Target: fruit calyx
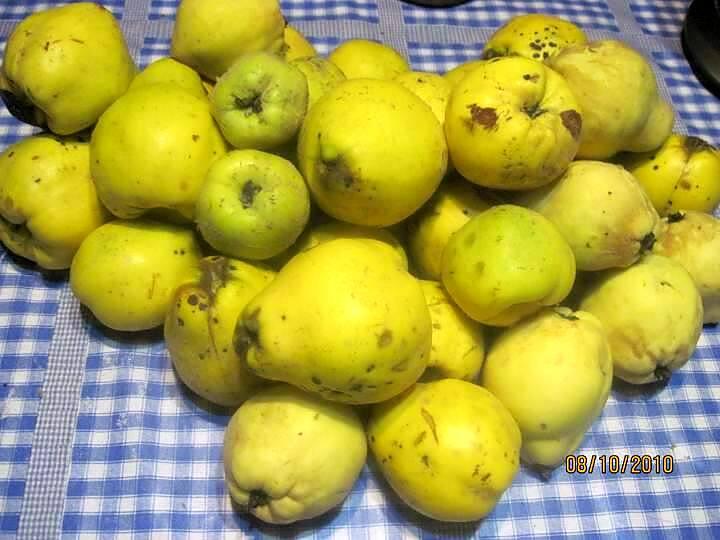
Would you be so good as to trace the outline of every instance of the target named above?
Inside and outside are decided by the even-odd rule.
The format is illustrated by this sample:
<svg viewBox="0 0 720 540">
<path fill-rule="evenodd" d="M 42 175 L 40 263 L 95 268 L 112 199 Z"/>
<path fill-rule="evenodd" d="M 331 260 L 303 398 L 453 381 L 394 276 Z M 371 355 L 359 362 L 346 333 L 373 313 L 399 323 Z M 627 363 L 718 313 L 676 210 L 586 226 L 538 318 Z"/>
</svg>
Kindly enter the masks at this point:
<svg viewBox="0 0 720 540">
<path fill-rule="evenodd" d="M 263 110 L 262 93 L 256 93 L 249 96 L 234 96 L 234 104 L 238 109 L 246 111 L 247 114 L 260 114 Z"/>
<path fill-rule="evenodd" d="M 644 236 L 640 241 L 640 253 L 643 253 L 652 250 L 653 247 L 657 239 L 654 232 L 650 232 Z"/>
<path fill-rule="evenodd" d="M 256 507 L 265 506 L 270 501 L 270 497 L 264 490 L 255 489 L 250 491 L 248 500 L 247 505 L 247 510 L 250 514 Z"/>
<path fill-rule="evenodd" d="M 670 369 L 665 366 L 657 366 L 655 370 L 654 369 L 654 374 L 656 381 L 661 382 L 667 381 L 670 377 L 672 373 Z"/>
<path fill-rule="evenodd" d="M 534 104 L 523 107 L 523 111 L 529 118 L 534 119 L 538 117 L 547 112 L 547 109 L 542 109 L 539 102 Z"/>
</svg>

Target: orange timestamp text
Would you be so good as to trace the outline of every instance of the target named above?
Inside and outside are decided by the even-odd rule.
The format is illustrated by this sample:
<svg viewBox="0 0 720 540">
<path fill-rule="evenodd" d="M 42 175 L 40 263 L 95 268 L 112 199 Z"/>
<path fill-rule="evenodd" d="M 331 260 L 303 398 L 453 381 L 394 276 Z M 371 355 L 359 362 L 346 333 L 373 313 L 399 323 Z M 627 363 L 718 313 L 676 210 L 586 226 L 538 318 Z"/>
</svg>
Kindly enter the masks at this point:
<svg viewBox="0 0 720 540">
<path fill-rule="evenodd" d="M 592 474 L 597 471 L 603 474 L 632 474 L 639 475 L 662 474 L 671 474 L 674 469 L 674 457 L 670 454 L 662 455 L 640 454 L 626 454 L 574 455 L 566 455 L 565 462 L 565 471 L 569 474 Z"/>
</svg>

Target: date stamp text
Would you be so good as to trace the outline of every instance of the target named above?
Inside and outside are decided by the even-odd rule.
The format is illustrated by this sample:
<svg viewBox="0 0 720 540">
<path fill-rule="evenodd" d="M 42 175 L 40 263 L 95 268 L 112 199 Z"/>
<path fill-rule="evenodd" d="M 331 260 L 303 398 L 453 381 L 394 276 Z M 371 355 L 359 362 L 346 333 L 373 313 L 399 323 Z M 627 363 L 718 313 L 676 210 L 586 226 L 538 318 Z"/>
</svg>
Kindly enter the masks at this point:
<svg viewBox="0 0 720 540">
<path fill-rule="evenodd" d="M 674 455 L 629 454 L 573 455 L 566 455 L 565 462 L 565 471 L 569 474 L 592 474 L 596 472 L 603 474 L 632 474 L 636 475 L 671 474 L 674 469 Z"/>
</svg>

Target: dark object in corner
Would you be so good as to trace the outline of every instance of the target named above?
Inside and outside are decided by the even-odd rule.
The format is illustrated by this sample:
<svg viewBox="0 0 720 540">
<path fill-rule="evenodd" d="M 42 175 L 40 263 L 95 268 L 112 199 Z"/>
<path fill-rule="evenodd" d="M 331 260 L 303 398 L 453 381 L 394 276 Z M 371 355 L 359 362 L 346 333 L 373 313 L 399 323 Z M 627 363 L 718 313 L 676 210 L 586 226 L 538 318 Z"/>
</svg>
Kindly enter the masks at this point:
<svg viewBox="0 0 720 540">
<path fill-rule="evenodd" d="M 470 0 L 403 0 L 404 2 L 414 4 L 425 7 L 451 7 L 459 5 L 467 2 Z"/>
<path fill-rule="evenodd" d="M 694 0 L 690 6 L 687 12 L 682 32 L 682 44 L 684 53 L 699 81 L 711 92 L 720 99 L 720 0 Z"/>
</svg>

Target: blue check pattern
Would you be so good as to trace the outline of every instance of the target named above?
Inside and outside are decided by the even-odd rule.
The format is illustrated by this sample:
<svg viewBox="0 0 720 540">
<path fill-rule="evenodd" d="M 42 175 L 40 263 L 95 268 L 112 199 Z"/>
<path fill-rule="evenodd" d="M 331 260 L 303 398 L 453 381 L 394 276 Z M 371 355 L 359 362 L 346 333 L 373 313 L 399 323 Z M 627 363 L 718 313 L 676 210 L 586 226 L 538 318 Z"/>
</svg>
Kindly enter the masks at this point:
<svg viewBox="0 0 720 540">
<path fill-rule="evenodd" d="M 587 457 L 638 454 L 673 457 L 673 473 L 640 475 L 603 473 L 598 464 L 593 474 L 571 474 L 559 469 L 546 477 L 524 467 L 489 518 L 474 524 L 442 524 L 422 517 L 402 505 L 370 462 L 364 469 L 353 491 L 339 510 L 307 523 L 280 529 L 247 519 L 233 511 L 224 486 L 221 459 L 223 433 L 230 414 L 195 398 L 177 382 L 159 332 L 125 336 L 99 328 L 71 299 L 66 274 L 44 274 L 0 248 L 0 538 L 236 538 L 240 537 L 389 538 L 497 537 L 508 538 L 619 538 L 720 539 L 720 329 L 706 327 L 694 357 L 662 388 L 637 393 L 617 385 L 600 419 L 592 427 L 578 453 Z M 680 0 L 587 0 L 579 3 L 560 0 L 475 0 L 456 8 L 431 10 L 387 0 L 282 0 L 285 16 L 325 54 L 347 38 L 364 37 L 388 42 L 406 54 L 414 69 L 441 72 L 478 56 L 490 32 L 513 16 L 525 12 L 545 12 L 565 17 L 583 26 L 593 38 L 620 37 L 640 47 L 656 68 L 661 89 L 678 113 L 678 128 L 720 145 L 720 102 L 698 84 L 681 53 L 678 36 L 687 2 Z M 121 19 L 132 50 L 141 67 L 168 53 L 176 0 L 113 0 L 102 2 Z M 0 2 L 0 49 L 14 23 L 32 12 L 55 4 L 51 2 L 7 0 Z M 34 131 L 18 122 L 0 110 L 0 143 L 3 148 Z"/>
</svg>

